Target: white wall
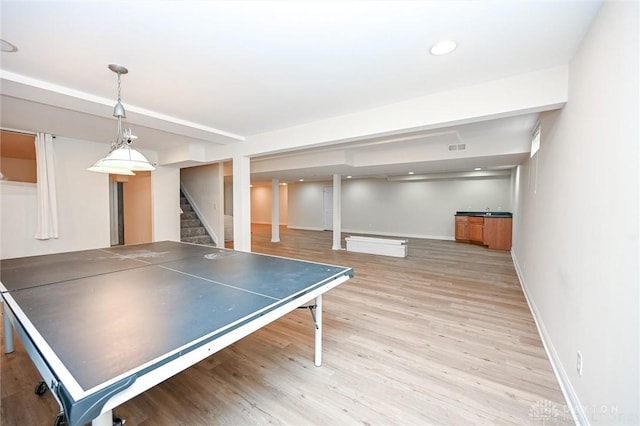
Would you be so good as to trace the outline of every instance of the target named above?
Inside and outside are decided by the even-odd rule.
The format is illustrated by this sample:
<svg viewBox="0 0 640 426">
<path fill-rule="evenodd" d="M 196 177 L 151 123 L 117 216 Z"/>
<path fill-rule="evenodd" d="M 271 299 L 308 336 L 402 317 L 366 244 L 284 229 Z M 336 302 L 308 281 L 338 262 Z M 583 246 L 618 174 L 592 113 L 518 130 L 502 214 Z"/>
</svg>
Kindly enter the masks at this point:
<svg viewBox="0 0 640 426">
<path fill-rule="evenodd" d="M 56 185 L 58 204 L 59 238 L 41 241 L 34 238 L 36 227 L 36 185 L 0 181 L 0 259 L 105 247 L 110 246 L 109 175 L 85 170 L 98 159 L 105 156 L 109 148 L 108 144 L 73 139 L 57 136 L 54 140 L 54 153 L 56 173 Z M 179 175 L 176 169 L 159 167 L 152 174 L 152 190 L 153 240 L 179 240 Z M 153 162 L 155 153 L 145 152 L 148 158 Z"/>
<path fill-rule="evenodd" d="M 176 168 L 166 167 L 158 167 L 151 173 L 152 181 L 152 185 L 153 225 L 152 223 L 153 241 L 180 241 L 180 198 L 179 194 L 180 188 L 180 170 Z"/>
<path fill-rule="evenodd" d="M 224 187 L 224 214 L 227 215 L 233 216 L 233 183 L 225 180 Z"/>
<path fill-rule="evenodd" d="M 424 238 L 447 239 L 454 240 L 454 213 L 459 210 L 484 211 L 487 207 L 493 210 L 510 211 L 511 181 L 509 177 L 486 179 L 460 180 L 399 181 L 389 182 L 384 179 L 358 179 L 342 181 L 342 228 L 344 232 Z M 330 183 L 299 183 L 289 185 L 289 228 L 322 229 L 322 213 L 323 187 L 333 185 Z"/>
<path fill-rule="evenodd" d="M 59 239 L 37 240 L 34 237 L 36 229 L 36 195 L 35 184 L 23 184 L 8 182 L 0 182 L 0 204 L 1 208 L 0 229 L 0 258 L 9 258 L 110 246 L 109 197 L 109 175 L 90 172 L 85 169 L 108 152 L 108 145 L 70 139 L 59 136 L 53 140 L 54 150 L 59 226 Z"/>
<path fill-rule="evenodd" d="M 273 194 L 271 185 L 260 185 L 251 187 L 251 223 L 268 224 L 272 224 L 272 194 Z M 288 225 L 288 196 L 287 185 L 279 185 L 279 225 Z"/>
<path fill-rule="evenodd" d="M 635 2 L 605 2 L 570 66 L 569 101 L 560 114 L 545 114 L 540 152 L 518 171 L 517 208 L 521 213 L 516 228 L 513 254 L 515 263 L 557 373 L 571 403 L 578 408 L 578 421 L 604 425 L 636 425 L 640 423 L 639 282 L 639 193 L 639 116 L 639 4 Z M 576 372 L 577 351 L 583 355 L 583 375 Z"/>
<path fill-rule="evenodd" d="M 331 182 L 326 183 L 318 182 L 309 183 L 294 183 L 288 185 L 288 206 L 287 210 L 288 224 L 288 228 L 318 230 L 322 230 L 323 186 L 332 186 Z"/>
<path fill-rule="evenodd" d="M 219 218 L 224 214 L 223 210 L 224 199 L 224 195 L 221 190 L 223 184 L 220 180 L 219 167 L 218 163 L 180 169 L 180 183 L 193 201 L 192 207 L 198 212 L 199 216 L 205 227 L 214 234 L 210 236 L 217 242 L 224 241 L 224 230 L 220 224 L 223 223 Z"/>
</svg>

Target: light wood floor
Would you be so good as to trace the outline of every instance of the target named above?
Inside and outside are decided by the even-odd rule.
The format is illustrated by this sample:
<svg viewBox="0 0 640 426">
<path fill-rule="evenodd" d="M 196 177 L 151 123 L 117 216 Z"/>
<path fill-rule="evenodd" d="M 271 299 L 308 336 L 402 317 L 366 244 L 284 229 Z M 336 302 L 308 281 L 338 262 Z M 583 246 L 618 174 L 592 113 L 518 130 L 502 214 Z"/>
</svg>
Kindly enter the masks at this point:
<svg viewBox="0 0 640 426">
<path fill-rule="evenodd" d="M 255 225 L 252 233 L 253 251 L 354 267 L 356 277 L 325 295 L 323 367 L 313 366 L 313 325 L 308 311 L 296 311 L 117 408 L 116 413 L 127 420 L 127 425 L 217 425 L 272 424 L 303 425 L 366 425 L 571 424 L 571 419 L 517 279 L 509 253 L 490 250 L 477 246 L 446 241 L 410 239 L 408 259 L 402 259 L 331 250 L 332 233 L 281 229 L 281 244 L 270 244 L 270 226 Z M 16 353 L 1 356 L 1 425 L 50 425 L 59 409 L 50 392 L 39 398 L 32 392 L 39 376 L 16 338 Z"/>
</svg>

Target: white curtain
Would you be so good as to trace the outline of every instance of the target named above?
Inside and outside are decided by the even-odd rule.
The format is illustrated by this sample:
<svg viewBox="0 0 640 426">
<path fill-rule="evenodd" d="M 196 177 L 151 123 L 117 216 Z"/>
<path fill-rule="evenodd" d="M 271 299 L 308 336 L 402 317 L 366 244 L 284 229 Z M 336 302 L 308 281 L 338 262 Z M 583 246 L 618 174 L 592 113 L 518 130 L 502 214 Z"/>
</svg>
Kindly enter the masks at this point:
<svg viewBox="0 0 640 426">
<path fill-rule="evenodd" d="M 57 200 L 55 184 L 55 169 L 54 164 L 53 141 L 52 135 L 38 132 L 35 139 L 37 172 L 37 227 L 35 237 L 37 239 L 44 240 L 59 237 L 58 230 Z"/>
</svg>

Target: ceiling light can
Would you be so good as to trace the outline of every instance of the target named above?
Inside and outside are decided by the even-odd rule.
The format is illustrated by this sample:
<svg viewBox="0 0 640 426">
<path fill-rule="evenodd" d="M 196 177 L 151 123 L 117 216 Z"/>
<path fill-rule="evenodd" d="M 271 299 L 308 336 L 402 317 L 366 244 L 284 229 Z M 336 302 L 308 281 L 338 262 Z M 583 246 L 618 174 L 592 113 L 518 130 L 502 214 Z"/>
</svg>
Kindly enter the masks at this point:
<svg viewBox="0 0 640 426">
<path fill-rule="evenodd" d="M 454 51 L 457 47 L 457 43 L 452 40 L 441 40 L 433 45 L 430 50 L 431 55 L 440 56 L 448 54 Z"/>
</svg>

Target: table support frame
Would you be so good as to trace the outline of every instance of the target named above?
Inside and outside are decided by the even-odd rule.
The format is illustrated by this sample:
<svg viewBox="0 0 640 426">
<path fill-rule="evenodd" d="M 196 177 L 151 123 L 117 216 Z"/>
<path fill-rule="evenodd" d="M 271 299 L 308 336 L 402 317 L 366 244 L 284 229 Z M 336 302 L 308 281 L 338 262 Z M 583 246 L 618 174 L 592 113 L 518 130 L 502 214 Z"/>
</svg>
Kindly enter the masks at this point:
<svg viewBox="0 0 640 426">
<path fill-rule="evenodd" d="M 93 419 L 92 426 L 112 425 L 112 409 L 195 364 L 298 308 L 302 304 L 315 300 L 316 305 L 314 339 L 315 343 L 314 364 L 319 367 L 322 363 L 322 295 L 342 283 L 350 279 L 351 275 L 342 275 L 323 283 L 307 293 L 295 297 L 247 322 L 241 324 L 231 331 L 214 338 L 202 345 L 170 357 L 155 368 L 133 373 L 106 388 L 99 389 L 93 394 L 74 399 L 69 393 L 55 373 L 43 358 L 17 317 L 12 316 L 6 298 L 3 306 L 5 351 L 10 347 L 13 352 L 12 328 L 15 329 L 28 354 L 60 405 L 71 426 L 79 426 Z"/>
</svg>

